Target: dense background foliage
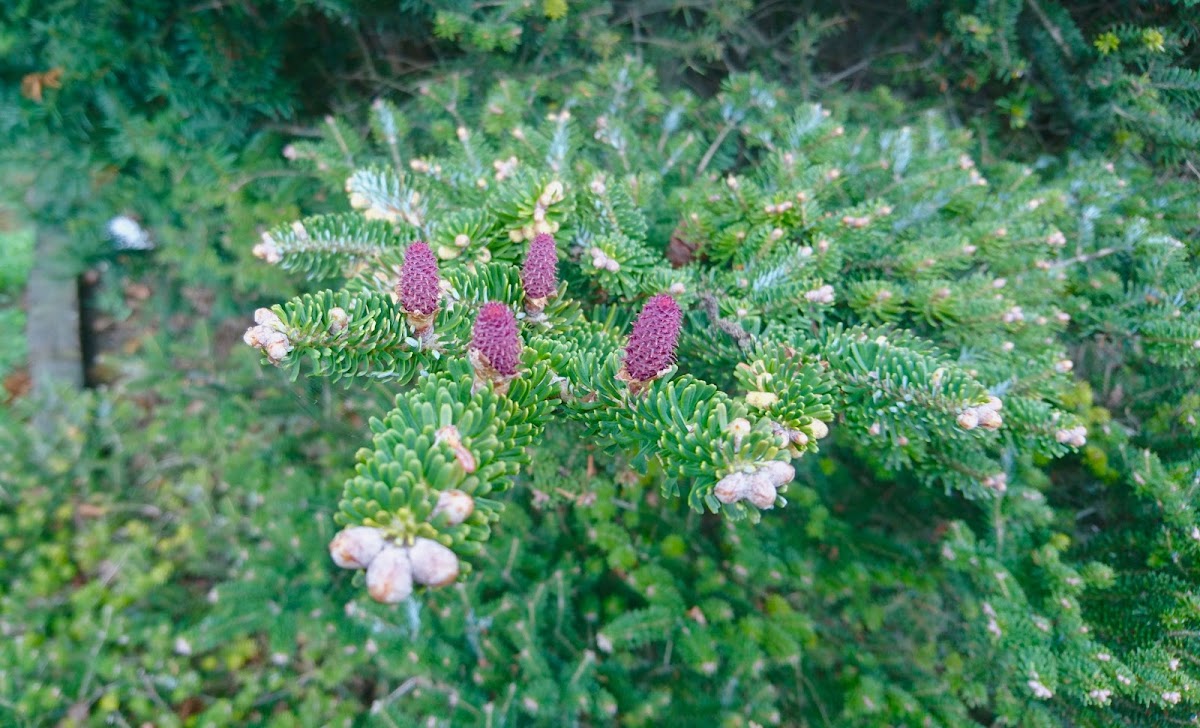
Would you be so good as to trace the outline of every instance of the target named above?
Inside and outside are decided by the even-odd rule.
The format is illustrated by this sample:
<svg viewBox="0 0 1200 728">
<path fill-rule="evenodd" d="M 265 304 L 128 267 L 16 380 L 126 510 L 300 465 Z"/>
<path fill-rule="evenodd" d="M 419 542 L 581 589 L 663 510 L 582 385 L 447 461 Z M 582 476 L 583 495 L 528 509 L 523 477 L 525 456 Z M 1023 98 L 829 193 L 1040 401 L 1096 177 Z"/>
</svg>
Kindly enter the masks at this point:
<svg viewBox="0 0 1200 728">
<path fill-rule="evenodd" d="M 732 529 L 671 506 L 631 508 L 646 488 L 618 462 L 543 456 L 519 487 L 483 566 L 467 583 L 399 612 L 369 607 L 346 577 L 321 558 L 338 492 L 368 417 L 391 400 L 384 388 L 287 382 L 238 343 L 247 312 L 304 284 L 254 262 L 249 250 L 262 226 L 341 206 L 321 182 L 342 183 L 344 168 L 286 165 L 285 145 L 309 136 L 337 144 L 332 111 L 351 129 L 365 129 L 369 100 L 378 94 L 406 104 L 411 125 L 433 140 L 449 138 L 458 113 L 474 117 L 498 78 L 532 79 L 531 95 L 548 104 L 602 63 L 637 54 L 654 70 L 666 100 L 690 90 L 717 110 L 727 74 L 753 70 L 854 119 L 913 124 L 925 108 L 974 130 L 973 150 L 984 163 L 1073 151 L 1116 161 L 1129 190 L 1125 214 L 1164 215 L 1165 233 L 1196 251 L 1191 160 L 1197 149 L 1197 15 L 1190 3 L 952 2 L 830 3 L 518 1 L 473 2 L 41 3 L 30 0 L 0 7 L 0 168 L 9 180 L 0 236 L 0 325 L 13 336 L 0 365 L 13 396 L 0 412 L 0 635 L 0 723 L 326 725 L 339 721 L 414 724 L 431 713 L 459 723 L 556 724 L 563 708 L 590 699 L 590 713 L 652 726 L 681 711 L 723 715 L 727 723 L 872 724 L 866 707 L 883 704 L 899 723 L 913 694 L 924 704 L 985 686 L 991 663 L 962 632 L 948 576 L 922 560 L 943 538 L 942 495 L 885 477 L 873 465 L 814 461 L 807 503 L 773 514 L 774 526 Z M 1083 319 L 1074 351 L 1080 385 L 1065 405 L 1090 421 L 1093 443 L 1047 476 L 1052 522 L 1041 525 L 1030 569 L 1102 560 L 1118 570 L 1119 588 L 1081 595 L 1080 607 L 1134 644 L 1172 633 L 1194 648 L 1197 614 L 1195 551 L 1180 548 L 1163 512 L 1196 505 L 1197 398 L 1184 379 L 1142 359 L 1109 333 L 1127 329 L 1113 318 Z M 69 268 L 106 267 L 93 302 L 99 318 L 117 324 L 97 391 L 21 394 L 19 292 L 35 229 L 64 228 L 76 243 Z M 671 621 L 655 605 L 711 599 L 714 592 L 733 592 L 702 609 L 724 648 L 773 656 L 712 667 L 688 636 L 695 619 Z M 118 213 L 138 217 L 158 246 L 150 256 L 117 255 L 104 230 Z M 1117 712 L 1073 715 L 1082 724 L 1188 722 L 1192 711 L 1168 716 L 1161 705 L 1132 701 Z M 944 724 L 1034 720 L 995 696 L 977 695 L 978 711 L 939 717 Z M 1127 298 L 1119 271 L 1098 279 L 1097 302 Z M 458 83 L 470 112 L 420 93 Z M 718 145 L 713 171 L 745 163 L 741 148 Z M 786 705 L 784 715 L 744 713 L 732 701 L 747 694 L 747 704 Z M 600 630 L 626 639 L 600 661 L 595 639 Z M 1068 185 L 1071 161 L 1045 162 L 1046 176 Z M 50 409 L 58 425 L 48 431 L 29 427 L 36 412 Z M 664 581 L 689 585 L 685 594 L 647 593 Z M 1145 446 L 1164 454 L 1166 465 L 1140 459 Z M 570 451 L 570 431 L 543 451 Z M 695 130 L 708 142 L 721 132 L 716 125 Z M 1194 291 L 1169 305 L 1196 307 Z M 687 697 L 670 687 L 686 673 Z M 886 534 L 886 552 L 866 534 Z M 598 680 L 608 692 L 582 694 Z"/>
</svg>

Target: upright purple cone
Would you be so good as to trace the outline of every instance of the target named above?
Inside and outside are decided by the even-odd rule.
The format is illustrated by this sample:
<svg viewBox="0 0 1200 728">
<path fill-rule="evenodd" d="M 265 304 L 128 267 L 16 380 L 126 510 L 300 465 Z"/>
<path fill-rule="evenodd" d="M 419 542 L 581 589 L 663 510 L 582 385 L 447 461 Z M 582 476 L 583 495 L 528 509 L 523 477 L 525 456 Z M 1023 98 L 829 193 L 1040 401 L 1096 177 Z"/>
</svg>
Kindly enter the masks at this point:
<svg viewBox="0 0 1200 728">
<path fill-rule="evenodd" d="M 439 271 L 436 257 L 426 242 L 414 242 L 406 251 L 397 288 L 401 306 L 406 313 L 428 316 L 437 311 L 439 300 Z"/>
<path fill-rule="evenodd" d="M 518 336 L 517 323 L 512 310 L 503 303 L 489 302 L 481 307 L 474 326 L 471 348 L 483 357 L 488 365 L 498 374 L 509 377 L 516 375 L 518 369 L 521 346 Z"/>
<path fill-rule="evenodd" d="M 672 296 L 664 293 L 651 298 L 644 306 L 635 323 L 625 350 L 624 368 L 633 381 L 645 382 L 653 379 L 672 364 L 682 323 L 682 312 Z"/>
<path fill-rule="evenodd" d="M 530 299 L 543 299 L 552 295 L 556 292 L 558 284 L 557 273 L 557 257 L 556 242 L 551 235 L 543 233 L 535 237 L 528 250 L 522 273 L 522 280 L 526 297 Z"/>
</svg>

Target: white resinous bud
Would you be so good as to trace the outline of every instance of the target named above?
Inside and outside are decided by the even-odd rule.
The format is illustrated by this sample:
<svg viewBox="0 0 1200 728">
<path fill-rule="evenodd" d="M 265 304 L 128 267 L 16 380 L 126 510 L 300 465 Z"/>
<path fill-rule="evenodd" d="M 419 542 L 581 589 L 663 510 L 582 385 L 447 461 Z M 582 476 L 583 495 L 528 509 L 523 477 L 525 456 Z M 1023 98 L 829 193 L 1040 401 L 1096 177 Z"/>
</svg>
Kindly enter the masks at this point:
<svg viewBox="0 0 1200 728">
<path fill-rule="evenodd" d="M 754 391 L 746 393 L 746 401 L 750 406 L 762 409 L 768 408 L 778 402 L 778 396 L 774 393 L 762 391 Z"/>
<path fill-rule="evenodd" d="M 463 491 L 455 489 L 443 491 L 439 494 L 438 501 L 433 511 L 434 517 L 444 514 L 446 521 L 449 525 L 457 525 L 463 523 L 473 512 L 475 508 L 475 503 L 473 498 Z"/>
<path fill-rule="evenodd" d="M 745 494 L 745 499 L 758 508 L 763 510 L 773 508 L 777 495 L 776 487 L 765 477 L 760 473 L 756 473 L 761 477 L 752 477 L 748 488 Z"/>
<path fill-rule="evenodd" d="M 347 527 L 339 532 L 330 543 L 329 548 L 331 557 L 337 566 L 347 569 L 366 569 L 384 547 L 385 543 L 382 533 L 378 529 L 364 526 Z"/>
<path fill-rule="evenodd" d="M 366 578 L 368 592 L 372 599 L 382 603 L 393 604 L 403 601 L 411 595 L 413 586 L 413 570 L 409 556 L 409 550 L 393 546 L 386 546 L 371 562 L 367 569 Z"/>
<path fill-rule="evenodd" d="M 714 486 L 714 496 L 721 502 L 725 504 L 731 504 L 741 499 L 749 486 L 749 476 L 741 472 L 736 472 L 725 476 Z"/>
<path fill-rule="evenodd" d="M 982 427 L 989 430 L 995 430 L 1000 428 L 1003 423 L 1003 419 L 997 411 L 985 407 L 981 407 L 976 410 L 978 414 L 979 424 Z"/>
<path fill-rule="evenodd" d="M 329 331 L 333 334 L 339 334 L 347 329 L 349 321 L 349 317 L 346 311 L 340 307 L 334 307 L 328 311 L 329 325 Z"/>
<path fill-rule="evenodd" d="M 416 538 L 414 544 L 409 550 L 412 568 L 412 578 L 416 583 L 433 587 L 444 586 L 456 580 L 459 574 L 459 564 L 457 556 L 451 549 L 436 541 L 425 538 Z"/>
</svg>

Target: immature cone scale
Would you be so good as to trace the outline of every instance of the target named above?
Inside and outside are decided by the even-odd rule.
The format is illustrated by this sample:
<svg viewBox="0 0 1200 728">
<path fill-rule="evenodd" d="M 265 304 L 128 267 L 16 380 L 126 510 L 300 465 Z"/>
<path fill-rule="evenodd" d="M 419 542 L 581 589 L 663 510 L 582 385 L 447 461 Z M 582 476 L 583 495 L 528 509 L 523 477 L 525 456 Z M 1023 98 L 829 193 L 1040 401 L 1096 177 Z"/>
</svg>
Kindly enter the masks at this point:
<svg viewBox="0 0 1200 728">
<path fill-rule="evenodd" d="M 517 330 L 517 323 L 513 313 L 504 303 L 490 302 L 481 307 L 474 326 L 471 349 L 479 353 L 490 367 L 502 376 L 516 376 L 521 348 Z"/>
<path fill-rule="evenodd" d="M 556 293 L 558 283 L 557 274 L 557 252 L 555 240 L 551 235 L 542 233 L 536 236 L 529 247 L 522 272 L 522 280 L 526 297 L 530 299 L 543 299 Z"/>
<path fill-rule="evenodd" d="M 682 311 L 670 294 L 661 294 L 653 297 L 646 303 L 635 323 L 625 351 L 624 368 L 632 380 L 643 382 L 654 379 L 675 360 L 675 351 L 682 322 Z"/>
<path fill-rule="evenodd" d="M 428 316 L 433 314 L 438 310 L 439 294 L 439 273 L 436 256 L 425 242 L 414 242 L 406 251 L 400 274 L 400 279 L 397 290 L 401 306 L 406 313 Z"/>
</svg>

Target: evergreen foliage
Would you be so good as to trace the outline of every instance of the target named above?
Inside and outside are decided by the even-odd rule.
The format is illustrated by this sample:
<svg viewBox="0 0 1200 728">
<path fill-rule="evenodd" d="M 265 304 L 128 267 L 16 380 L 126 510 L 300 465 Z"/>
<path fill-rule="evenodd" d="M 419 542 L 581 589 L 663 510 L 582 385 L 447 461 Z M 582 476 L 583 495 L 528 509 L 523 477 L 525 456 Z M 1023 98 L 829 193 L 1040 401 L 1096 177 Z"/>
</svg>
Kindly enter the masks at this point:
<svg viewBox="0 0 1200 728">
<path fill-rule="evenodd" d="M 495 694 L 513 721 L 646 721 L 718 715 L 732 724 L 862 723 L 1161 724 L 1190 720 L 1196 707 L 1195 557 L 1200 548 L 1191 456 L 1166 443 L 1195 436 L 1193 409 L 1160 412 L 1162 390 L 1182 398 L 1200 356 L 1194 231 L 1185 185 L 1156 185 L 1141 167 L 1080 158 L 1040 170 L 1019 164 L 976 165 L 965 135 L 931 115 L 897 129 L 853 127 L 754 75 L 732 76 L 711 102 L 661 94 L 650 71 L 626 58 L 550 95 L 539 83 L 546 112 L 526 111 L 533 89 L 513 94 L 507 106 L 492 93 L 477 114 L 509 120 L 507 129 L 468 123 L 472 106 L 456 85 L 429 85 L 423 101 L 400 111 L 418 146 L 354 137 L 357 164 L 346 186 L 360 215 L 345 217 L 347 240 L 380 218 L 395 228 L 390 244 L 345 266 L 343 287 L 273 308 L 290 349 L 270 362 L 315 373 L 368 373 L 400 384 L 395 410 L 371 423 L 373 439 L 344 488 L 337 523 L 374 528 L 399 546 L 430 538 L 451 547 L 472 573 L 470 591 L 496 577 L 535 596 L 500 600 L 486 638 L 471 636 L 482 604 L 469 597 L 445 605 L 447 640 L 459 628 L 478 657 L 428 679 L 455 685 L 454 674 L 486 687 L 499 635 L 522 656 Z M 542 313 L 519 315 L 524 349 L 516 376 L 494 371 L 468 350 L 472 320 L 486 307 L 522 308 L 520 260 L 527 242 L 552 231 L 560 241 L 562 286 Z M 461 237 L 466 244 L 436 248 L 445 281 L 431 339 L 415 339 L 389 296 L 408 240 Z M 677 301 L 684 310 L 676 364 L 647 379 L 628 365 L 651 327 L 660 342 L 674 324 L 646 323 L 657 307 Z M 577 461 L 586 442 L 587 486 L 541 491 L 547 469 Z M 535 513 L 554 504 L 534 531 L 505 504 L 515 477 L 528 487 Z M 305 147 L 302 161 L 332 169 L 351 130 L 342 125 L 336 137 Z M 436 510 L 446 493 L 466 493 L 476 508 L 455 524 Z M 341 238 L 294 253 L 294 268 L 346 249 Z M 568 566 L 599 547 L 606 568 Z M 1097 407 L 1082 374 L 1119 410 Z M 523 540 L 557 542 L 532 559 Z M 598 472 L 624 477 L 637 472 L 613 492 Z M 411 605 L 448 598 L 418 590 Z M 610 583 L 602 606 L 592 578 Z M 634 311 L 649 302 L 625 346 Z M 1117 616 L 1136 602 L 1140 619 Z M 468 233 L 461 212 L 477 211 Z M 554 635 L 534 636 L 548 619 Z"/>
<path fill-rule="evenodd" d="M 230 3 L 11 2 L 0 9 L 0 168 L 32 221 L 65 229 L 80 247 L 76 271 L 117 246 L 115 218 L 159 247 L 151 260 L 117 259 L 94 295 L 104 312 L 147 330 L 110 359 L 112 385 L 48 400 L 15 397 L 0 408 L 0 725 L 1178 725 L 1197 721 L 1199 429 L 1196 187 L 1124 154 L 1184 161 L 1195 148 L 1195 9 L 1189 3 L 961 2 L 457 2 L 341 0 Z M 622 372 L 640 309 L 665 294 L 681 308 L 680 335 L 655 338 L 655 371 Z M 0 232 L 0 331 L 21 330 L 20 289 L 33 254 L 32 234 Z M 431 322 L 395 288 L 416 240 L 438 257 L 438 305 Z M 897 86 L 924 97 L 845 93 L 841 81 Z M 485 341 L 476 332 L 485 302 L 508 313 Z M 24 358 L 19 336 L 0 355 L 2 377 Z M 515 377 L 495 352 L 512 352 L 510 315 L 520 337 Z M 151 287 L 148 310 L 131 311 L 132 288 Z M 558 265 L 531 261 L 550 235 Z M 1090 156 L 1037 157 L 1068 142 Z M 377 542 L 336 541 L 359 523 Z"/>
</svg>

